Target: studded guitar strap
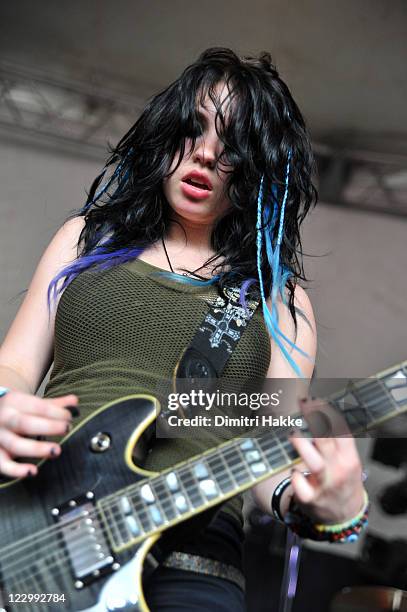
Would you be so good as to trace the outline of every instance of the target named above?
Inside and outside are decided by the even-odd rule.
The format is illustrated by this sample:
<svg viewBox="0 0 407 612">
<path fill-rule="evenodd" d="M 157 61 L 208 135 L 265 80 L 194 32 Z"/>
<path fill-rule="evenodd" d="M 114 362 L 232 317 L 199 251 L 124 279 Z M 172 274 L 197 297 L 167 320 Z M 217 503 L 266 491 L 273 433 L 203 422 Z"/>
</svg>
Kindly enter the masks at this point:
<svg viewBox="0 0 407 612">
<path fill-rule="evenodd" d="M 185 389 L 185 384 L 188 380 L 192 383 L 197 380 L 201 383 L 206 382 L 205 388 L 210 387 L 213 382 L 221 376 L 227 362 L 247 327 L 259 304 L 260 298 L 252 293 L 247 299 L 247 305 L 245 309 L 240 302 L 240 286 L 225 287 L 222 295 L 218 296 L 210 305 L 209 310 L 187 349 L 183 352 L 174 372 L 174 387 L 177 391 L 181 385 Z"/>
</svg>

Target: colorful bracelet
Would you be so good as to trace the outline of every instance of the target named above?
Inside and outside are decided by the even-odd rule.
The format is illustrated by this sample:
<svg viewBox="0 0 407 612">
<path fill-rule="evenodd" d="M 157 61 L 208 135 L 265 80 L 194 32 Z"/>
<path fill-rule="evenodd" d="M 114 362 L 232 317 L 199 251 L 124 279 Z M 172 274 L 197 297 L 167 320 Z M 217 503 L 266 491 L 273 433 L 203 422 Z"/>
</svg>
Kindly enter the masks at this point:
<svg viewBox="0 0 407 612">
<path fill-rule="evenodd" d="M 318 541 L 337 542 L 343 543 L 356 541 L 362 530 L 368 525 L 369 497 L 364 488 L 364 500 L 362 509 L 356 516 L 349 520 L 338 524 L 327 525 L 315 523 L 307 516 L 293 499 L 291 499 L 288 511 L 285 517 L 285 522 L 292 531 L 301 537 Z"/>
</svg>

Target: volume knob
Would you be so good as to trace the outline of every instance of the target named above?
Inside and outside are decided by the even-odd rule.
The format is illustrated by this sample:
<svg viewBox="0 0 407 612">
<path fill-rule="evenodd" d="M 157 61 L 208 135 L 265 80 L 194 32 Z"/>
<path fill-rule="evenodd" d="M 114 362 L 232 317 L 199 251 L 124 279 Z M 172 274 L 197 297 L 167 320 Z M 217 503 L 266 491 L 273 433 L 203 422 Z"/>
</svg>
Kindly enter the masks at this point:
<svg viewBox="0 0 407 612">
<path fill-rule="evenodd" d="M 93 436 L 90 441 L 90 448 L 92 452 L 101 453 L 106 451 L 110 448 L 111 442 L 111 438 L 109 434 L 103 432 L 99 432 Z"/>
</svg>

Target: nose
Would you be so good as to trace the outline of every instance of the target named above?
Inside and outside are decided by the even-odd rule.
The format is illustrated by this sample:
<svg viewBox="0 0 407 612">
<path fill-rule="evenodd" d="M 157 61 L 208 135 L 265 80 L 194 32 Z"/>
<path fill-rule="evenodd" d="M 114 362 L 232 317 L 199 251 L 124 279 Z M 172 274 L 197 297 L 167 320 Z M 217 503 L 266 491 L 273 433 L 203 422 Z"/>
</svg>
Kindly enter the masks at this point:
<svg viewBox="0 0 407 612">
<path fill-rule="evenodd" d="M 195 161 L 203 166 L 211 169 L 215 169 L 217 158 L 217 142 L 212 138 L 200 138 L 196 143 L 193 156 L 194 161 Z"/>
</svg>

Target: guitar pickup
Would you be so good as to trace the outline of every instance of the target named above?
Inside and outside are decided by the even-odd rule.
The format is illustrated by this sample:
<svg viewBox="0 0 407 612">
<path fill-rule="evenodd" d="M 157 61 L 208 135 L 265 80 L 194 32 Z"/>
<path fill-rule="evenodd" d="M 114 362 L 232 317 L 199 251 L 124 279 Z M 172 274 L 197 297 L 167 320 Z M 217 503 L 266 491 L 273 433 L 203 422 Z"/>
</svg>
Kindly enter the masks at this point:
<svg viewBox="0 0 407 612">
<path fill-rule="evenodd" d="M 104 532 L 104 527 L 98 515 L 94 500 L 94 495 L 91 491 L 85 495 L 72 499 L 53 509 L 51 513 L 60 528 L 59 533 L 67 553 L 73 574 L 75 588 L 79 589 L 100 577 L 118 568 Z"/>
</svg>

